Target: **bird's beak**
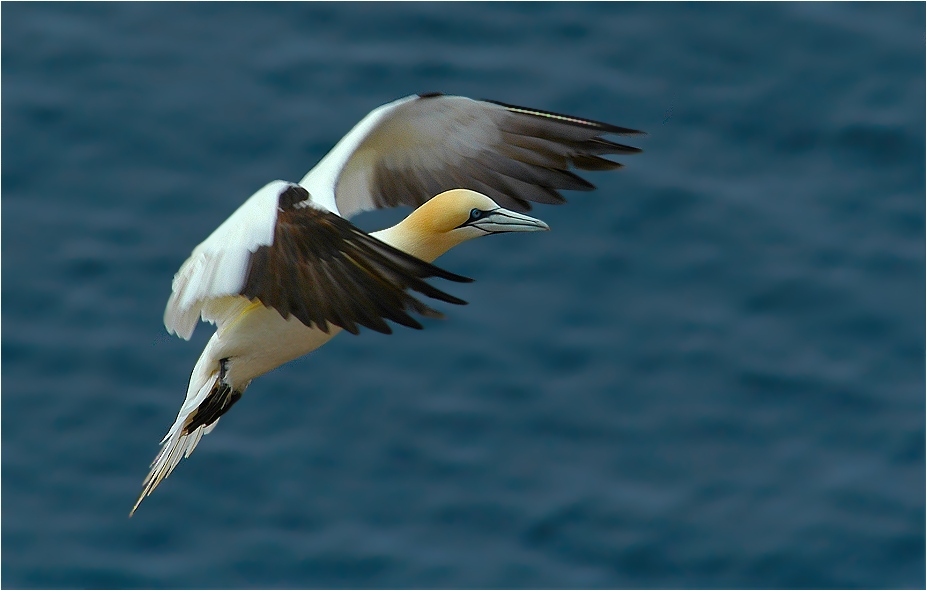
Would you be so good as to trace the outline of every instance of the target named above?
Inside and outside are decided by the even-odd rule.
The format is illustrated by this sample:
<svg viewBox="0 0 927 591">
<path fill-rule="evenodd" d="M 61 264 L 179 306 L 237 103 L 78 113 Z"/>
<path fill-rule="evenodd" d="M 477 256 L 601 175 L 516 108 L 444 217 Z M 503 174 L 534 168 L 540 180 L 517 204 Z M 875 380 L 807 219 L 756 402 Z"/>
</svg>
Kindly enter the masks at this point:
<svg viewBox="0 0 927 591">
<path fill-rule="evenodd" d="M 550 229 L 546 223 L 540 220 L 516 212 L 501 208 L 497 208 L 488 212 L 483 217 L 468 224 L 473 226 L 488 233 L 522 232 L 545 231 Z"/>
</svg>

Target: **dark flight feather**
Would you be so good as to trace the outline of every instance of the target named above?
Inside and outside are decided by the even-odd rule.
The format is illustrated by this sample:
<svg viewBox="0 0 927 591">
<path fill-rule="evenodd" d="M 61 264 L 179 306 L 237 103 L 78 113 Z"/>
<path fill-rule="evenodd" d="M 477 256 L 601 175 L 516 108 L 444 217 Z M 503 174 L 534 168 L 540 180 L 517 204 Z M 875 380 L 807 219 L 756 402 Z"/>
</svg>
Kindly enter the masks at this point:
<svg viewBox="0 0 927 591">
<path fill-rule="evenodd" d="M 423 328 L 407 311 L 413 311 L 425 316 L 440 317 L 439 313 L 412 296 L 410 290 L 431 298 L 460 305 L 465 302 L 430 285 L 424 280 L 435 277 L 458 282 L 468 282 L 473 280 L 449 272 L 401 251 L 367 234 L 336 214 L 311 206 L 295 207 L 308 199 L 308 192 L 302 187 L 292 186 L 280 195 L 273 245 L 259 247 L 252 255 L 241 295 L 275 309 L 285 318 L 294 316 L 307 326 L 329 331 L 330 323 L 356 335 L 362 326 L 388 335 L 391 331 L 384 318 L 412 328 Z"/>
</svg>

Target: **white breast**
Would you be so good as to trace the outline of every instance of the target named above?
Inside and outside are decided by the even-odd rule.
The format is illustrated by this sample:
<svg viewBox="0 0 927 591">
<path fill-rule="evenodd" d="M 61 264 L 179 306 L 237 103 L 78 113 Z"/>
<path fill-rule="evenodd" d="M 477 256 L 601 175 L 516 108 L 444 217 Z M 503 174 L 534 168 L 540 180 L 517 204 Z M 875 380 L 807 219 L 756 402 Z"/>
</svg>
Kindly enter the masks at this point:
<svg viewBox="0 0 927 591">
<path fill-rule="evenodd" d="M 285 320 L 276 310 L 257 305 L 246 307 L 239 317 L 226 325 L 213 337 L 219 340 L 214 355 L 216 359 L 231 358 L 226 380 L 235 388 L 244 389 L 251 380 L 272 370 L 281 365 L 317 349 L 340 332 L 341 328 L 330 325 L 328 333 L 306 326 L 293 316 Z"/>
</svg>

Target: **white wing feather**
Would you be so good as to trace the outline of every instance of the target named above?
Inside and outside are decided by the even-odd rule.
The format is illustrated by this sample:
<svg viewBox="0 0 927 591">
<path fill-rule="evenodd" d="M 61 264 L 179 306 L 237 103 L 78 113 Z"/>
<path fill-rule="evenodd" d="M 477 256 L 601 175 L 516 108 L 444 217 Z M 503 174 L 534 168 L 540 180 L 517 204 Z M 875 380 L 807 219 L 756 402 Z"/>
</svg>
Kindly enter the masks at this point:
<svg viewBox="0 0 927 591">
<path fill-rule="evenodd" d="M 335 200 L 335 188 L 348 161 L 353 157 L 363 158 L 355 153 L 361 143 L 365 141 L 380 122 L 394 115 L 394 111 L 401 105 L 417 99 L 419 95 L 411 95 L 375 108 L 352 128 L 316 166 L 305 175 L 299 184 L 308 190 L 314 203 L 321 205 L 347 219 L 354 213 L 373 208 L 372 204 L 354 209 L 346 207 L 341 210 Z"/>
<path fill-rule="evenodd" d="M 424 100 L 418 95 L 411 95 L 384 105 L 372 111 L 357 124 L 299 183 L 311 193 L 313 201 L 346 218 L 378 207 L 373 198 L 374 164 L 378 162 L 390 169 L 405 170 L 426 178 L 451 174 L 475 153 L 493 151 L 501 136 L 493 118 L 505 115 L 505 108 L 464 97 L 444 95 Z M 435 191 L 432 195 L 457 186 L 453 183 Z"/>
<path fill-rule="evenodd" d="M 173 279 L 172 292 L 164 312 L 164 322 L 168 331 L 188 340 L 191 336 L 201 315 L 204 320 L 215 322 L 218 311 L 207 312 L 205 308 L 213 299 L 238 295 L 244 284 L 250 255 L 261 246 L 272 244 L 280 194 L 290 184 L 283 181 L 275 181 L 268 184 L 254 194 L 205 240 L 195 248 Z"/>
</svg>

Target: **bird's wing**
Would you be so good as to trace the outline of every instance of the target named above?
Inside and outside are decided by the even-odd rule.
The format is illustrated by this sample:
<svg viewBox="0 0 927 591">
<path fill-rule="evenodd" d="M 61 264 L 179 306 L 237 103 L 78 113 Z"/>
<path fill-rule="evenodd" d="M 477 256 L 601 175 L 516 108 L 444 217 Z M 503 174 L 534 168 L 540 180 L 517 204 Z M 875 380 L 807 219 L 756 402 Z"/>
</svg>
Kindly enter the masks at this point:
<svg viewBox="0 0 927 591">
<path fill-rule="evenodd" d="M 239 293 L 253 251 L 273 242 L 279 196 L 290 184 L 283 181 L 274 181 L 261 188 L 244 203 L 205 240 L 195 248 L 173 279 L 172 292 L 164 313 L 164 322 L 168 331 L 188 340 L 191 336 L 200 317 L 204 305 L 211 300 L 225 296 L 233 296 Z"/>
<path fill-rule="evenodd" d="M 174 278 L 173 289 L 164 316 L 166 329 L 186 339 L 190 337 L 200 316 L 219 325 L 235 306 L 213 305 L 233 298 L 240 303 L 258 300 L 265 306 L 276 309 L 285 319 L 294 316 L 307 326 L 315 326 L 328 333 L 330 323 L 357 334 L 361 325 L 383 333 L 392 332 L 385 318 L 416 329 L 423 326 L 406 312 L 413 311 L 426 316 L 441 316 L 407 292 L 411 290 L 432 298 L 455 304 L 466 303 L 429 285 L 424 279 L 435 277 L 456 281 L 470 281 L 396 249 L 369 235 L 337 215 L 314 205 L 305 189 L 294 184 L 276 180 L 258 191 L 196 249 Z"/>
<path fill-rule="evenodd" d="M 530 202 L 563 203 L 560 189 L 591 190 L 594 186 L 569 170 L 573 168 L 581 170 L 609 170 L 622 166 L 601 155 L 636 153 L 640 149 L 603 139 L 606 134 L 633 135 L 641 132 L 600 122 L 501 103 L 433 93 L 407 97 L 376 109 L 356 125 L 301 181 L 317 202 L 347 218 L 361 211 L 403 205 L 417 207 L 439 193 L 456 187 L 481 191 L 502 206 L 519 211 L 530 210 Z"/>
</svg>

